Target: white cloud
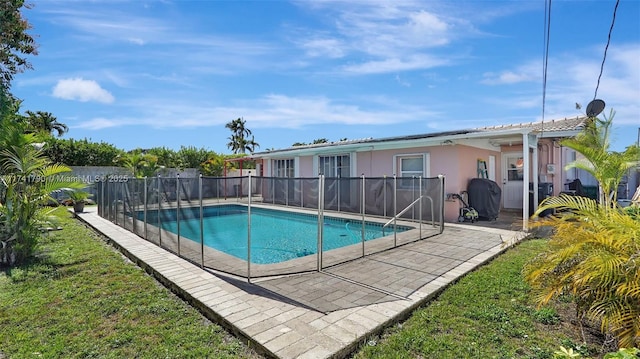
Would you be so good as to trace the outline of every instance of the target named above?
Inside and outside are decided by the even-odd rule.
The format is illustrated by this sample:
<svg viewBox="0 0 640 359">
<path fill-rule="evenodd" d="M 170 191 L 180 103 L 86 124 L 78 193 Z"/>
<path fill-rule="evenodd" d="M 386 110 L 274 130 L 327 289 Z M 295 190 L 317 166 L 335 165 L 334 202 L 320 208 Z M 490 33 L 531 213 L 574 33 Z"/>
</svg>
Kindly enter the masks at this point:
<svg viewBox="0 0 640 359">
<path fill-rule="evenodd" d="M 85 102 L 94 101 L 104 103 L 112 103 L 114 100 L 114 96 L 109 92 L 101 87 L 96 81 L 90 80 L 85 80 L 81 78 L 60 79 L 54 87 L 52 93 L 54 97 L 69 100 L 75 100 Z"/>
<path fill-rule="evenodd" d="M 411 83 L 408 81 L 401 79 L 399 75 L 396 75 L 395 78 L 396 82 L 402 86 L 405 87 L 411 87 Z"/>
<path fill-rule="evenodd" d="M 339 40 L 335 39 L 312 39 L 301 45 L 303 47 L 307 50 L 307 55 L 314 57 L 322 56 L 326 56 L 330 58 L 342 58 L 345 54 L 343 49 L 343 45 Z"/>
<path fill-rule="evenodd" d="M 122 125 L 118 122 L 113 120 L 102 118 L 95 118 L 72 127 L 94 130 L 98 130 L 106 128 L 118 127 Z"/>
<path fill-rule="evenodd" d="M 128 38 L 128 41 L 134 44 L 139 45 L 144 45 L 145 43 L 145 41 L 143 39 L 139 38 Z"/>
<path fill-rule="evenodd" d="M 518 71 L 519 72 L 509 71 L 504 71 L 498 74 L 489 72 L 482 75 L 484 78 L 481 82 L 488 85 L 511 84 L 519 83 L 524 82 L 535 81 L 539 78 L 530 73 Z"/>
<path fill-rule="evenodd" d="M 450 61 L 447 59 L 434 57 L 427 55 L 422 55 L 418 54 L 407 58 L 389 58 L 382 60 L 365 62 L 360 64 L 345 66 L 342 68 L 347 72 L 353 74 L 373 74 L 403 71 L 407 71 L 431 68 L 448 65 Z"/>
<path fill-rule="evenodd" d="M 321 124 L 328 125 L 334 124 L 355 125 L 383 125 L 413 121 L 417 119 L 432 118 L 438 114 L 419 106 L 391 101 L 385 98 L 368 98 L 367 107 L 337 101 L 323 96 L 306 96 L 295 97 L 279 94 L 273 94 L 238 102 L 232 106 L 210 106 L 187 99 L 165 98 L 155 98 L 139 99 L 129 104 L 138 114 L 134 116 L 113 118 L 94 118 L 74 126 L 90 130 L 98 130 L 106 128 L 144 125 L 154 128 L 200 128 L 214 126 L 221 126 L 232 119 L 242 116 L 247 120 L 251 128 L 283 128 L 292 129 Z"/>
</svg>

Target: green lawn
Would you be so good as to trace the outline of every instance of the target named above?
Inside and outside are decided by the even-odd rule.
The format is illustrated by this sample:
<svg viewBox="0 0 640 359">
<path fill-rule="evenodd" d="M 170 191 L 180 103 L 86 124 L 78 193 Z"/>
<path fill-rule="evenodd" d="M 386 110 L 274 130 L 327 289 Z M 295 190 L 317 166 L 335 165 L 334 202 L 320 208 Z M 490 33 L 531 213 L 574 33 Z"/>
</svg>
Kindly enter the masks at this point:
<svg viewBox="0 0 640 359">
<path fill-rule="evenodd" d="M 248 346 L 205 318 L 120 254 L 61 208 L 56 210 L 64 230 L 49 233 L 42 242 L 36 259 L 29 264 L 7 271 L 0 272 L 0 358 L 65 358 L 256 358 L 261 357 Z M 380 337 L 372 338 L 354 354 L 355 358 L 550 358 L 560 346 L 577 348 L 584 354 L 598 356 L 597 349 L 580 346 L 577 332 L 564 316 L 559 316 L 557 311 L 570 313 L 568 304 L 562 302 L 555 308 L 536 309 L 532 302 L 528 286 L 522 281 L 521 272 L 524 263 L 542 250 L 546 244 L 543 240 L 530 240 L 522 243 L 448 288 L 432 303 L 416 311 L 407 321 L 386 330 Z"/>
<path fill-rule="evenodd" d="M 55 211 L 64 230 L 48 233 L 40 247 L 38 256 L 32 263 L 7 271 L 0 272 L 0 353 L 10 358 L 254 358 L 260 357 L 238 339 L 233 337 L 219 326 L 208 321 L 193 308 L 175 296 L 138 267 L 127 260 L 90 230 L 71 218 L 63 207 Z"/>
<path fill-rule="evenodd" d="M 555 308 L 536 308 L 532 301 L 528 285 L 523 281 L 521 273 L 524 263 L 542 250 L 547 242 L 540 240 L 528 240 L 509 250 L 489 264 L 470 274 L 448 288 L 435 300 L 428 305 L 415 311 L 407 321 L 386 330 L 380 337 L 372 338 L 356 353 L 355 358 L 552 358 L 555 351 L 559 350 L 561 345 L 595 357 L 599 348 L 580 345 L 579 333 L 566 316 L 560 316 L 558 312 L 572 314 L 569 303 L 558 303 Z"/>
</svg>

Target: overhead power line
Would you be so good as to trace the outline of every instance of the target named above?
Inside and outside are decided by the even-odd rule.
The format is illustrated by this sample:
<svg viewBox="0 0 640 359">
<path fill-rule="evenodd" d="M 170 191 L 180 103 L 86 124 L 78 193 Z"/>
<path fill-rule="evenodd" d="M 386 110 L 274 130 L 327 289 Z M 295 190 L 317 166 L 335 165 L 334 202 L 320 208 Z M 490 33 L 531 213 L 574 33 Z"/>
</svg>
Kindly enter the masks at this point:
<svg viewBox="0 0 640 359">
<path fill-rule="evenodd" d="M 551 0 L 546 0 L 545 3 L 544 31 L 544 43 L 543 66 L 543 80 L 542 103 L 542 122 L 544 123 L 545 116 L 546 96 L 547 79 L 548 61 L 549 54 L 550 34 L 551 12 Z"/>
<path fill-rule="evenodd" d="M 596 87 L 594 95 L 594 101 L 597 97 L 597 94 L 600 83 L 601 77 L 603 73 L 604 66 L 606 59 L 607 51 L 610 43 L 611 37 L 615 22 L 616 18 L 616 14 L 619 3 L 619 0 L 617 0 L 614 9 L 612 21 L 609 31 L 608 36 L 607 42 L 605 47 L 603 59 L 601 65 Z"/>
</svg>

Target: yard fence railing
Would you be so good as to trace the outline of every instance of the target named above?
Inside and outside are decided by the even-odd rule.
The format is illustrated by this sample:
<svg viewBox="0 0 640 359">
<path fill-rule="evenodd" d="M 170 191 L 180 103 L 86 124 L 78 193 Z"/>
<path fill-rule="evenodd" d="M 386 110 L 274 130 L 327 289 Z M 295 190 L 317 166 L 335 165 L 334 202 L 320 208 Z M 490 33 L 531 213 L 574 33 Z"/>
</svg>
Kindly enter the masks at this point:
<svg viewBox="0 0 640 359">
<path fill-rule="evenodd" d="M 312 178 L 242 177 L 159 177 L 135 179 L 121 177 L 116 181 L 102 181 L 96 183 L 98 215 L 173 253 L 205 268 L 251 279 L 261 277 L 323 270 L 328 267 L 442 233 L 444 229 L 444 175 L 433 178 L 411 177 L 375 177 L 335 178 L 322 176 Z M 306 222 L 307 226 L 299 227 L 299 222 Z M 276 213 L 287 213 L 283 217 Z"/>
</svg>

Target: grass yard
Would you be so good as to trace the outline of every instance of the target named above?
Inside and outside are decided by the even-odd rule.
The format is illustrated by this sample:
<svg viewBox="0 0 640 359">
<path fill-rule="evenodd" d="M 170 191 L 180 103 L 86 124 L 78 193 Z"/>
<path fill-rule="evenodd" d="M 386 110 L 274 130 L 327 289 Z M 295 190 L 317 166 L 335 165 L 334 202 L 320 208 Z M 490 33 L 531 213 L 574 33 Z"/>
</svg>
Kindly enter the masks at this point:
<svg viewBox="0 0 640 359">
<path fill-rule="evenodd" d="M 18 358 L 260 358 L 257 354 L 218 325 L 208 321 L 196 310 L 178 298 L 97 236 L 90 230 L 74 220 L 64 208 L 58 208 L 55 213 L 60 219 L 63 230 L 49 233 L 40 246 L 38 257 L 27 265 L 0 272 L 0 357 Z"/>
<path fill-rule="evenodd" d="M 49 233 L 42 242 L 36 259 L 24 266 L 0 272 L 0 358 L 232 358 L 261 358 L 256 352 L 216 324 L 210 322 L 107 244 L 92 231 L 73 219 L 63 207 L 55 211 L 64 230 Z M 553 308 L 535 309 L 527 286 L 521 278 L 522 265 L 545 247 L 544 240 L 530 240 L 522 243 L 448 288 L 435 300 L 428 305 L 415 311 L 407 321 L 386 330 L 380 337 L 372 338 L 353 355 L 357 358 L 551 358 L 561 345 L 592 357 L 600 357 L 600 347 L 582 345 L 578 331 L 571 321 L 572 307 L 567 303 L 559 303 Z"/>
<path fill-rule="evenodd" d="M 567 303 L 558 303 L 553 307 L 537 309 L 532 302 L 528 285 L 523 281 L 521 273 L 524 263 L 538 254 L 547 243 L 543 240 L 528 240 L 509 250 L 489 264 L 470 274 L 448 288 L 435 300 L 428 305 L 415 311 L 407 321 L 386 330 L 380 337 L 372 338 L 355 354 L 355 358 L 518 358 L 550 358 L 563 346 L 586 356 L 599 357 L 600 346 L 583 344 L 576 326 L 571 323 L 573 314 L 572 307 Z"/>
</svg>

